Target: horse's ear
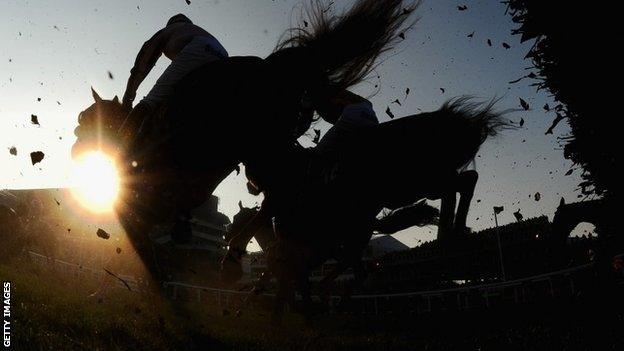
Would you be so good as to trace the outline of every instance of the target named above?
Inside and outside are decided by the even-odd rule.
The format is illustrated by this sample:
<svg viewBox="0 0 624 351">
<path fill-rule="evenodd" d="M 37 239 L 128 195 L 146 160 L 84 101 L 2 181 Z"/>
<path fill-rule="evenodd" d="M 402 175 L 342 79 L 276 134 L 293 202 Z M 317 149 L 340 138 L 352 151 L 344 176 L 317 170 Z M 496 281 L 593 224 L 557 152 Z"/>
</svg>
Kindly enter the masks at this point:
<svg viewBox="0 0 624 351">
<path fill-rule="evenodd" d="M 117 104 L 121 104 L 120 103 L 119 99 L 117 95 L 115 95 L 112 101 Z"/>
<path fill-rule="evenodd" d="M 566 204 L 565 201 L 566 200 L 562 197 L 560 201 L 559 206 L 562 206 Z"/>
<path fill-rule="evenodd" d="M 102 100 L 102 99 L 98 94 L 93 88 L 92 86 L 91 89 L 92 95 L 96 103 L 100 103 Z"/>
<path fill-rule="evenodd" d="M 239 200 L 238 205 L 240 210 L 244 209 L 243 208 L 242 201 Z"/>
</svg>

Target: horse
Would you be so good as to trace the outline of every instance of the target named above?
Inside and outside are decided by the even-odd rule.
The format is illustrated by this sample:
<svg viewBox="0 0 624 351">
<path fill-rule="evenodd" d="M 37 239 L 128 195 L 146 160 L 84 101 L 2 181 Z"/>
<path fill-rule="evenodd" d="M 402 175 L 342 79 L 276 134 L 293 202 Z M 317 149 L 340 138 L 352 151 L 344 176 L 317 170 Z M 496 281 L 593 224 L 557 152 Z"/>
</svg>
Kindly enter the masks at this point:
<svg viewBox="0 0 624 351">
<path fill-rule="evenodd" d="M 294 142 L 310 125 L 314 111 L 328 95 L 361 82 L 375 67 L 381 55 L 399 41 L 399 35 L 412 25 L 407 21 L 420 3 L 400 0 L 361 0 L 339 16 L 314 2 L 308 12 L 309 20 L 286 32 L 273 53 L 264 59 L 251 56 L 231 57 L 206 64 L 185 77 L 162 109 L 140 122 L 132 140 L 122 140 L 116 133 L 127 115 L 117 98 L 105 100 L 92 90 L 95 103 L 81 113 L 76 131 L 78 139 L 72 154 L 77 154 L 90 147 L 103 147 L 101 139 L 109 139 L 125 179 L 116 210 L 134 246 L 157 281 L 161 278 L 147 234 L 152 227 L 200 204 L 239 163 L 261 163 L 281 155 L 281 150 Z"/>
<path fill-rule="evenodd" d="M 221 263 L 221 281 L 232 283 L 240 279 L 243 275 L 241 260 L 246 248 L 248 240 L 253 236 L 257 241 L 261 249 L 265 252 L 271 252 L 278 244 L 270 218 L 261 211 L 262 207 L 246 208 L 239 200 L 239 212 L 234 215 L 230 231 L 226 238 L 229 248 Z M 414 226 L 423 226 L 437 224 L 439 212 L 437 208 L 430 206 L 424 200 L 419 202 L 393 211 L 376 220 L 373 226 L 375 233 L 389 235 Z M 353 289 L 365 281 L 366 273 L 360 256 L 358 264 L 354 264 L 350 261 L 344 261 L 344 256 L 333 257 L 337 262 L 336 268 L 332 269 L 326 276 L 322 277 L 320 285 L 320 296 L 326 300 L 331 292 L 333 282 L 343 270 L 350 266 L 354 267 L 354 276 Z M 265 270 L 258 281 L 253 286 L 252 292 L 256 295 L 264 291 L 272 274 L 272 270 Z M 300 286 L 307 286 L 307 276 L 298 280 Z M 361 254 L 364 248 L 353 247 L 354 255 Z M 309 303 L 305 303 L 304 308 L 304 314 L 309 317 Z M 365 242 L 369 242 L 373 232 Z M 258 194 L 252 188 L 251 193 Z"/>
<path fill-rule="evenodd" d="M 293 299 L 295 287 L 299 287 L 305 300 L 309 301 L 308 273 L 332 257 L 339 260 L 338 268 L 323 279 L 325 283 L 332 280 L 342 271 L 351 265 L 358 271 L 363 251 L 370 239 L 375 223 L 375 217 L 383 207 L 396 208 L 410 204 L 420 199 L 442 199 L 439 238 L 444 241 L 467 231 L 466 217 L 477 179 L 476 171 L 465 171 L 466 167 L 473 161 L 480 147 L 486 140 L 510 125 L 499 112 L 493 110 L 494 101 L 483 105 L 462 96 L 447 103 L 437 111 L 404 117 L 363 130 L 339 157 L 331 157 L 294 145 L 274 159 L 245 163 L 251 181 L 264 191 L 274 223 L 274 228 L 277 239 L 267 253 L 268 270 L 278 279 L 277 303 L 274 317 L 279 321 L 285 302 Z M 460 202 L 456 214 L 455 201 L 456 192 L 460 192 Z M 431 145 L 441 144 L 448 146 L 432 150 Z M 404 165 L 404 169 L 397 170 L 398 165 Z"/>
<path fill-rule="evenodd" d="M 246 253 L 247 244 L 252 237 L 256 239 L 261 249 L 266 252 L 274 245 L 277 238 L 274 233 L 270 216 L 266 214 L 266 205 L 263 212 L 261 206 L 250 208 L 244 207 L 239 200 L 239 211 L 234 217 L 229 231 L 225 238 L 228 243 L 228 251 L 221 261 L 222 281 L 231 283 L 239 280 L 243 274 L 241 263 L 242 256 Z M 375 218 L 372 229 L 375 234 L 389 235 L 416 226 L 438 225 L 439 210 L 422 200 L 414 204 L 396 209 L 386 213 L 380 218 Z M 341 272 L 332 272 L 332 275 L 323 280 L 327 286 Z M 339 267 L 344 266 L 340 263 L 341 257 L 334 257 L 338 262 Z M 256 195 L 260 194 L 252 188 L 251 193 Z"/>
<path fill-rule="evenodd" d="M 562 241 L 568 238 L 573 229 L 581 222 L 587 222 L 595 225 L 595 231 L 598 235 L 608 237 L 614 235 L 616 226 L 613 213 L 614 206 L 605 199 L 589 200 L 578 202 L 566 203 L 564 198 L 562 197 L 553 217 L 552 226 L 552 233 L 555 238 Z"/>
</svg>

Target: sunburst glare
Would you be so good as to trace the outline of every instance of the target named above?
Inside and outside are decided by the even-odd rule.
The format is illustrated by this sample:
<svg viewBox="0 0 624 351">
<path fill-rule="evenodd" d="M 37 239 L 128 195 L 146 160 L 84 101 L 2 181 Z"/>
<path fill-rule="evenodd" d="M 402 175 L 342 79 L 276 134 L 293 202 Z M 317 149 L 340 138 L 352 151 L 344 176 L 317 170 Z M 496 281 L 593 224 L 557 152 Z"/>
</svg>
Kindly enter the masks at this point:
<svg viewBox="0 0 624 351">
<path fill-rule="evenodd" d="M 101 151 L 92 151 L 81 156 L 75 161 L 71 177 L 71 187 L 73 196 L 78 200 L 81 205 L 91 212 L 98 213 L 111 212 L 119 195 L 120 185 L 120 178 L 117 168 L 113 159 Z"/>
</svg>

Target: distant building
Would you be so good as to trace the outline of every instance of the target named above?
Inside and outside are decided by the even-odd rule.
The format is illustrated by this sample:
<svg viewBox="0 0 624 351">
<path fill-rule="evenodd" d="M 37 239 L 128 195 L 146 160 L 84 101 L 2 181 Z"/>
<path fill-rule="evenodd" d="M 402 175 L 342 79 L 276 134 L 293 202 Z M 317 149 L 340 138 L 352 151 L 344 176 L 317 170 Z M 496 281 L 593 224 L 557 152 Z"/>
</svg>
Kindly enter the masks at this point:
<svg viewBox="0 0 624 351">
<path fill-rule="evenodd" d="M 502 255 L 507 279 L 512 279 L 549 271 L 564 266 L 567 262 L 564 256 L 560 255 L 562 240 L 553 240 L 551 224 L 546 216 L 540 216 L 494 228 L 489 228 L 469 235 L 452 247 L 444 245 L 437 241 L 428 242 L 412 249 L 389 253 L 375 260 L 370 267 L 374 275 L 373 284 L 381 290 L 403 291 L 421 288 L 442 287 L 455 281 L 488 281 L 501 279 L 501 264 L 497 238 L 500 237 Z"/>
<path fill-rule="evenodd" d="M 210 252 L 217 256 L 221 256 L 225 252 L 226 246 L 225 235 L 230 224 L 229 218 L 225 214 L 218 212 L 218 197 L 211 195 L 205 203 L 194 209 L 191 213 L 192 217 L 189 222 L 191 226 L 192 236 L 188 243 L 180 244 L 174 244 L 175 248 L 182 249 L 201 250 Z M 153 237 L 154 241 L 160 244 L 172 243 L 171 228 L 153 232 Z"/>
</svg>

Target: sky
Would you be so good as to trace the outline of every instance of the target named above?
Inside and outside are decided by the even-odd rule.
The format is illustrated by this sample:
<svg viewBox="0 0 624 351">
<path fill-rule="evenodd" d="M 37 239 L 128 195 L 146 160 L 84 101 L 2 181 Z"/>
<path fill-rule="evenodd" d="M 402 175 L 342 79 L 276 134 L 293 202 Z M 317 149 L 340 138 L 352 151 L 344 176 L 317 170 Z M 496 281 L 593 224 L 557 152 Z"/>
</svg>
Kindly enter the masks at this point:
<svg viewBox="0 0 624 351">
<path fill-rule="evenodd" d="M 252 55 L 264 57 L 271 52 L 283 31 L 297 21 L 304 2 L 287 0 L 191 0 L 190 6 L 185 0 L 87 0 L 25 1 L 3 0 L 0 13 L 0 110 L 0 189 L 66 187 L 70 166 L 70 149 L 75 139 L 73 133 L 79 112 L 92 104 L 90 86 L 107 99 L 123 94 L 130 69 L 143 42 L 163 26 L 171 15 L 183 13 L 218 38 L 231 55 Z M 519 97 L 528 102 L 531 110 L 514 112 L 507 115 L 512 121 L 525 123 L 518 130 L 508 131 L 483 145 L 474 164 L 480 175 L 468 222 L 474 231 L 494 226 L 492 206 L 505 206 L 505 211 L 498 217 L 500 225 L 514 221 L 513 211 L 519 210 L 527 218 L 544 214 L 551 217 L 562 196 L 569 202 L 576 200 L 580 171 L 576 168 L 570 176 L 564 175 L 573 165 L 563 158 L 563 151 L 557 137 L 567 134 L 569 128 L 565 122 L 560 123 L 553 135 L 544 135 L 555 115 L 542 110 L 544 104 L 555 105 L 547 92 L 536 92 L 527 79 L 513 85 L 508 83 L 527 74 L 531 63 L 523 58 L 533 42 L 522 43 L 510 32 L 515 26 L 505 11 L 505 5 L 496 1 L 478 1 L 428 0 L 417 11 L 420 20 L 397 47 L 385 56 L 381 64 L 367 82 L 355 87 L 354 91 L 370 98 L 381 122 L 390 120 L 385 111 L 388 106 L 397 117 L 436 109 L 451 97 L 468 94 L 484 99 L 501 98 L 497 105 L 500 109 L 520 109 Z M 239 199 L 249 207 L 260 201 L 246 192 L 244 177 L 232 175 L 221 184 L 215 193 L 220 197 L 220 210 L 231 217 L 237 212 Z M 417 228 L 398 233 L 397 238 L 409 246 L 434 238 L 435 228 Z M 170 61 L 163 56 L 138 91 L 137 97 L 144 96 Z M 42 150 L 46 155 L 42 163 L 32 166 L 29 153 Z M 353 1 L 334 1 L 337 9 L 347 6 Z M 326 131 L 329 126 L 320 121 L 314 128 Z M 40 126 L 31 124 L 31 114 L 37 115 Z M 310 146 L 311 135 L 302 139 L 303 145 Z M 18 149 L 16 157 L 8 151 L 11 147 Z M 416 161 L 417 155 L 406 155 L 406 163 L 412 158 Z M 459 11 L 458 5 L 467 5 L 467 10 Z M 397 98 L 403 104 L 390 103 Z"/>
</svg>

